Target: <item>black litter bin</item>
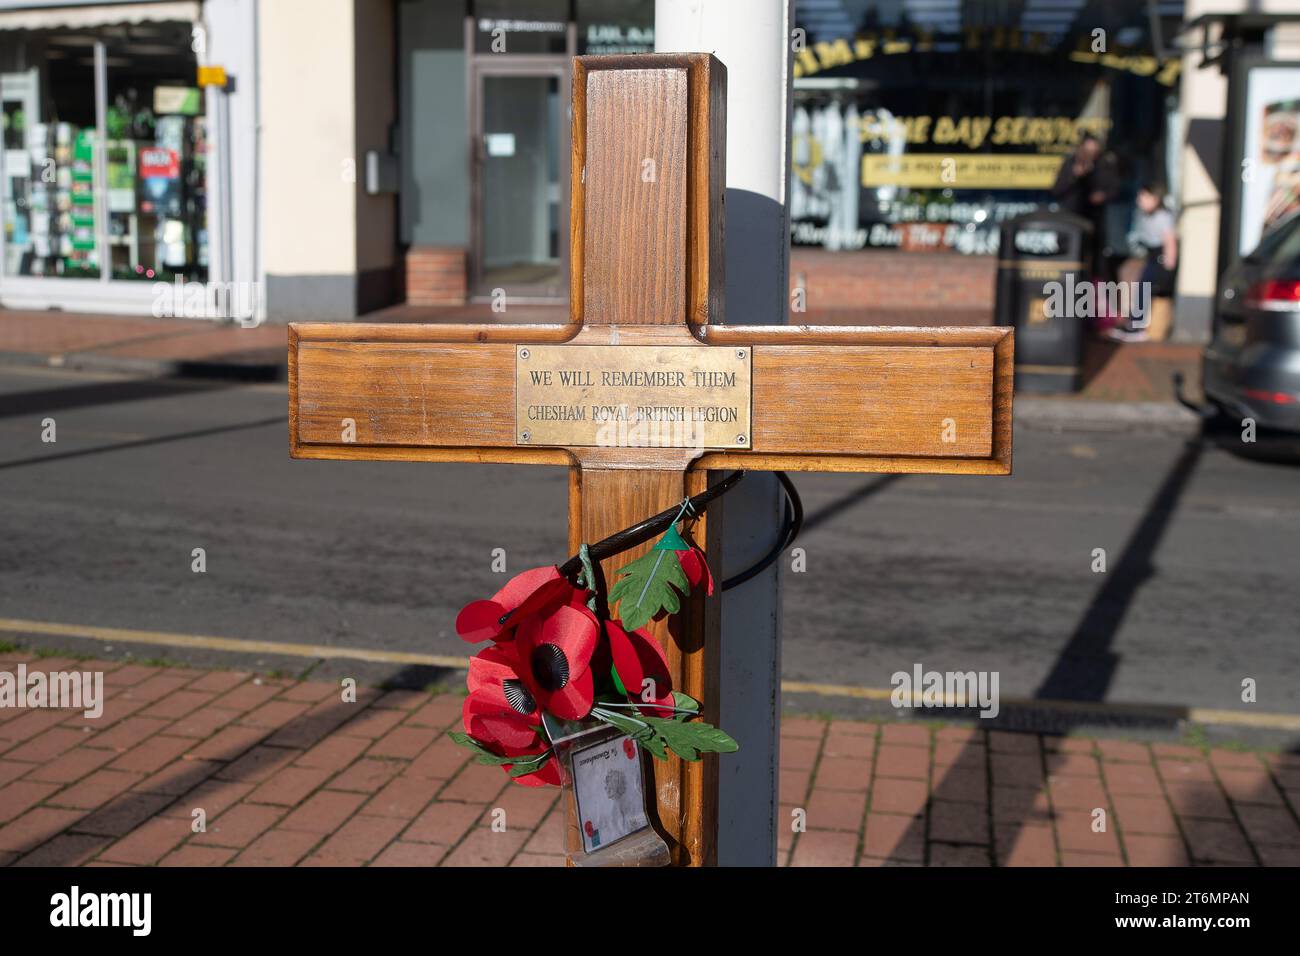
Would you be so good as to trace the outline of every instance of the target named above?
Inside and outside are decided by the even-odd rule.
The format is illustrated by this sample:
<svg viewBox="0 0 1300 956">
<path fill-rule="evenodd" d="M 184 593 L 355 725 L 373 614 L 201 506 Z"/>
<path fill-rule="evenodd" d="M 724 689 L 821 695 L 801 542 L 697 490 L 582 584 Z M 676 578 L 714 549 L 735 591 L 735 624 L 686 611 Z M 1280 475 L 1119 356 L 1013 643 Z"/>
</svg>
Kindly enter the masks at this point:
<svg viewBox="0 0 1300 956">
<path fill-rule="evenodd" d="M 995 324 L 1015 327 L 1015 389 L 1022 392 L 1057 393 L 1077 391 L 1080 386 L 1084 330 L 1090 316 L 1078 315 L 1076 291 L 1091 279 L 1088 261 L 1093 224 L 1068 212 L 1042 210 L 1015 217 L 1001 226 L 995 309 Z"/>
</svg>

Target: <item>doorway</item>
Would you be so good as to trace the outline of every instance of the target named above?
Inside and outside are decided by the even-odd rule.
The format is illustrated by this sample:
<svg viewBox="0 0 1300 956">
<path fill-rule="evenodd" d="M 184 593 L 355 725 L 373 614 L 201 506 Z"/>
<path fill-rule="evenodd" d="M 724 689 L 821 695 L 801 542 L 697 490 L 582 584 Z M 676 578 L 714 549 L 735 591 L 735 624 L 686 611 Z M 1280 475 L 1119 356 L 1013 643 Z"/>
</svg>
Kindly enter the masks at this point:
<svg viewBox="0 0 1300 956">
<path fill-rule="evenodd" d="M 546 300 L 564 297 L 568 282 L 569 71 L 566 60 L 539 63 L 536 56 L 521 62 L 497 61 L 473 66 L 470 87 L 473 132 L 472 181 L 472 294 L 477 298 L 516 300 Z"/>
</svg>

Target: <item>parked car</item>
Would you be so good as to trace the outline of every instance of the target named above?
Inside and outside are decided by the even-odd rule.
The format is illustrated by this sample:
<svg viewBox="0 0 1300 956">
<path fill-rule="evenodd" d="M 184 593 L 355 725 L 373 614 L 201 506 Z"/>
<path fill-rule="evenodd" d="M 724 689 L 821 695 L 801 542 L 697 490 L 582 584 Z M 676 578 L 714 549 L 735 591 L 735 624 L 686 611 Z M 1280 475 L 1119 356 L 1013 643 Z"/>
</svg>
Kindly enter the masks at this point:
<svg viewBox="0 0 1300 956">
<path fill-rule="evenodd" d="M 1300 433 L 1300 214 L 1295 214 L 1267 234 L 1252 252 L 1234 262 L 1225 274 L 1219 299 L 1217 328 L 1203 358 L 1203 381 L 1206 398 L 1225 414 L 1235 419 L 1252 418 L 1258 426 Z"/>
</svg>

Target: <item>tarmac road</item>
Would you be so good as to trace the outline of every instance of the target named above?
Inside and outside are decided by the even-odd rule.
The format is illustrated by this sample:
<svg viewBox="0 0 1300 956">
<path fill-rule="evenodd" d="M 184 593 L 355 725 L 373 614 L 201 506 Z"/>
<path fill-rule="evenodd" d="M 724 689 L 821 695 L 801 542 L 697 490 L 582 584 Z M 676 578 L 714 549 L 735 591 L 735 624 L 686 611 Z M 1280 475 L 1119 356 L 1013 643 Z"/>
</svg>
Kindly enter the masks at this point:
<svg viewBox="0 0 1300 956">
<path fill-rule="evenodd" d="M 1300 714 L 1300 662 L 1296 606 L 1300 569 L 1300 465 L 1254 461 L 1170 431 L 1076 430 L 1066 421 L 1059 430 L 1017 427 L 1014 477 L 796 475 L 809 518 L 802 538 L 808 570 L 784 576 L 784 677 L 790 681 L 885 689 L 896 670 L 998 671 L 1001 695 Z M 451 630 L 458 607 L 501 586 L 490 565 L 494 548 L 505 548 L 511 572 L 563 557 L 566 477 L 560 468 L 485 465 L 291 461 L 288 457 L 285 386 L 138 380 L 93 373 L 0 367 L 0 618 L 463 657 L 468 649 Z M 235 666 L 239 659 L 220 651 L 117 644 L 26 634 L 10 624 L 0 638 L 32 646 Z M 263 653 L 253 661 L 302 672 L 314 661 Z M 1242 680 L 1257 681 L 1257 703 L 1242 703 Z M 42 420 L 56 422 L 57 442 L 41 442 Z M 191 570 L 195 548 L 205 549 L 206 573 Z M 1106 572 L 1092 571 L 1098 548 L 1106 550 Z"/>
</svg>

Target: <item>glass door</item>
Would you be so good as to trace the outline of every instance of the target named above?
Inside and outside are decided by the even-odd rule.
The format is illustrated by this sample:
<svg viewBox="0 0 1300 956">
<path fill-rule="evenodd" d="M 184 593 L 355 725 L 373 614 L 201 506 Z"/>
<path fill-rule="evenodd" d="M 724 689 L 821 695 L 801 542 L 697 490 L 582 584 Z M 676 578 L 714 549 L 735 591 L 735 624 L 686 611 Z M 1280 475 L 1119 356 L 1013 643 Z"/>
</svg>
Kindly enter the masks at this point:
<svg viewBox="0 0 1300 956">
<path fill-rule="evenodd" d="M 562 66 L 539 67 L 532 64 L 516 67 L 493 66 L 477 69 L 473 90 L 476 95 L 474 169 L 474 295 L 498 300 L 561 298 L 567 290 L 569 106 L 567 70 Z"/>
</svg>

